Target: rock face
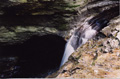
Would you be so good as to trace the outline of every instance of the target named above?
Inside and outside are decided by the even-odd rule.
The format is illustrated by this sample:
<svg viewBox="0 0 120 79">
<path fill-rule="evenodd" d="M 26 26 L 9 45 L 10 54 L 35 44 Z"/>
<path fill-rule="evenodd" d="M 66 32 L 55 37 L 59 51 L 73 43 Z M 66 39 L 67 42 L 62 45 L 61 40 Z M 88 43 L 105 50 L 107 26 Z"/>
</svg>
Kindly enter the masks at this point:
<svg viewBox="0 0 120 79">
<path fill-rule="evenodd" d="M 89 21 L 89 19 L 95 16 L 105 10 L 118 5 L 118 4 L 113 5 L 112 0 L 100 0 L 104 2 L 103 3 L 98 1 L 99 0 L 1 0 L 0 3 L 0 45 L 3 43 L 12 43 L 20 42 L 29 38 L 30 36 L 35 35 L 40 36 L 48 34 L 56 34 L 63 37 L 69 38 L 72 34 L 73 29 L 69 34 L 70 28 L 81 27 L 81 25 L 85 22 Z M 62 78 L 64 77 L 79 78 L 120 78 L 120 74 L 119 76 L 120 70 L 120 28 L 120 21 L 119 17 L 114 17 L 116 18 L 110 18 L 110 20 L 109 25 L 105 28 L 94 38 L 90 40 L 85 44 L 79 48 L 70 56 L 68 61 L 60 68 L 60 70 L 55 73 L 51 74 L 53 75 L 47 76 L 53 78 L 53 77 Z M 11 71 L 13 71 L 13 67 L 14 63 L 10 66 L 9 64 L 11 61 L 15 62 L 13 58 L 9 58 L 4 62 L 9 62 L 8 64 L 8 65 L 10 72 L 9 74 L 11 75 Z M 73 19 L 73 16 L 77 14 L 77 8 L 80 7 L 80 9 L 78 9 L 78 15 Z M 35 62 L 37 67 L 34 68 L 39 68 L 40 63 L 39 65 Z M 73 20 L 70 23 L 70 27 L 68 23 L 72 18 Z M 6 64 L 2 64 L 0 67 L 4 67 L 4 65 L 7 66 Z M 4 69 L 0 69 L 0 71 L 4 71 Z M 1 73 L 1 77 L 4 77 L 3 73 L 2 75 Z M 0 60 L 4 63 L 3 59 Z M 93 3 L 88 3 L 88 2 L 92 2 Z M 113 1 L 117 1 L 119 0 L 115 0 Z M 7 73 L 7 77 L 9 77 L 8 75 Z M 30 72 L 26 70 L 25 70 L 25 71 Z M 33 74 L 34 72 L 31 71 Z M 32 62 L 31 59 L 30 62 Z M 84 6 L 86 7 L 81 7 Z M 66 34 L 69 33 L 68 35 Z"/>
<path fill-rule="evenodd" d="M 64 51 L 65 41 L 63 37 L 65 37 L 70 28 L 68 23 L 76 13 L 76 9 L 80 6 L 82 6 L 88 2 L 87 0 L 76 0 L 78 1 L 70 0 L 0 0 L 0 76 L 1 78 L 12 77 L 24 77 L 22 78 L 29 77 L 44 77 L 49 74 L 50 74 L 58 69 L 62 56 L 62 55 Z"/>
<path fill-rule="evenodd" d="M 82 6 L 88 2 L 85 0 L 81 1 L 81 0 L 76 1 L 72 0 L 71 1 L 65 0 L 1 0 L 0 3 L 0 31 L 0 42 L 10 42 L 21 41 L 21 39 L 26 40 L 23 38 L 28 38 L 25 36 L 29 36 L 28 37 L 35 34 L 40 36 L 48 34 L 56 34 L 60 36 L 65 37 L 66 33 L 66 31 L 70 31 L 68 29 L 70 28 L 68 23 L 71 18 L 72 20 L 72 16 L 76 14 L 76 10 L 80 5 L 82 3 L 81 7 Z"/>
<path fill-rule="evenodd" d="M 99 33 L 94 39 L 90 40 L 85 44 L 81 47 L 76 50 L 76 52 L 75 52 L 69 57 L 69 61 L 65 63 L 65 64 L 57 73 L 50 76 L 48 77 L 54 77 L 56 76 L 58 78 L 68 77 L 75 78 L 120 78 L 120 74 L 119 76 L 120 70 L 120 38 L 119 40 L 120 29 L 119 30 L 116 28 L 120 28 L 120 25 L 116 25 L 118 20 L 120 23 L 120 19 L 116 19 L 116 24 L 113 20 L 112 23 L 110 25 L 102 30 L 102 34 Z"/>
<path fill-rule="evenodd" d="M 4 78 L 8 77 L 21 78 L 27 78 L 44 77 L 53 72 L 57 70 L 59 66 L 62 57 L 62 53 L 64 52 L 65 41 L 62 37 L 55 35 L 45 35 L 43 36 L 33 36 L 29 39 L 21 44 L 19 43 L 20 44 L 7 45 L 1 46 L 1 43 L 0 46 L 0 77 Z"/>
<path fill-rule="evenodd" d="M 60 70 L 53 74 L 47 77 L 52 78 L 54 77 L 59 78 L 93 78 L 120 78 L 120 74 L 119 76 L 120 70 L 120 18 L 118 17 L 116 17 L 111 19 L 108 26 L 101 30 L 101 32 L 97 34 L 94 38 L 90 40 L 85 44 L 79 48 L 70 56 L 68 61 L 60 68 Z M 110 6 L 99 10 L 100 7 L 94 8 L 92 14 L 89 10 L 90 9 L 96 6 L 98 4 L 96 4 L 92 7 L 91 4 L 88 4 L 86 7 L 86 8 L 80 9 L 80 15 L 78 16 L 84 17 L 83 19 L 80 18 L 77 23 L 72 26 L 74 26 L 75 25 L 79 27 L 83 24 L 80 24 L 85 21 L 85 20 L 91 18 L 87 16 L 96 16 L 94 15 L 99 14 L 99 11 L 97 14 L 97 9 L 98 11 L 103 10 L 107 9 L 105 8 L 110 8 Z M 88 10 L 89 12 L 89 14 L 88 15 L 84 14 L 87 12 L 88 14 Z M 86 9 L 87 7 L 88 6 L 89 6 L 88 9 Z M 104 3 L 103 6 L 105 3 L 104 1 Z M 98 2 L 99 4 L 99 1 Z"/>
</svg>

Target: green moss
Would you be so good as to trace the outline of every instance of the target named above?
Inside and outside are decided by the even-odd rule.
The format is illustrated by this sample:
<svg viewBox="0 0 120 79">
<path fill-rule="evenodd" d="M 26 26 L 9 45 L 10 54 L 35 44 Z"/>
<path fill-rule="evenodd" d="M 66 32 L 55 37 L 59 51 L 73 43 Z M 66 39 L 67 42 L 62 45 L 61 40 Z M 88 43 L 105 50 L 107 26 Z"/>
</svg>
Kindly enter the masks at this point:
<svg viewBox="0 0 120 79">
<path fill-rule="evenodd" d="M 28 1 L 26 0 L 9 0 L 12 2 L 17 2 L 26 3 Z"/>
<path fill-rule="evenodd" d="M 62 30 L 67 30 L 68 28 L 67 24 L 62 24 L 61 26 L 57 28 L 59 30 L 64 31 Z"/>
<path fill-rule="evenodd" d="M 92 66 L 95 66 L 95 61 L 93 61 L 92 64 Z"/>
<path fill-rule="evenodd" d="M 67 7 L 72 8 L 80 7 L 80 5 L 70 5 Z"/>
</svg>

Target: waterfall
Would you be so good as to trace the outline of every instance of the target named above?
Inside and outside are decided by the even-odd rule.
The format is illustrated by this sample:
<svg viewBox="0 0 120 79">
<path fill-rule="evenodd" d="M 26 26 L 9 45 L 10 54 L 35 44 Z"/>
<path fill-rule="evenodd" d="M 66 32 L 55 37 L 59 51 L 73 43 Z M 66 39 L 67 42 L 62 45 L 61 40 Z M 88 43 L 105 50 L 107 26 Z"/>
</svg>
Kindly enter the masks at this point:
<svg viewBox="0 0 120 79">
<path fill-rule="evenodd" d="M 69 56 L 75 51 L 73 47 L 71 45 L 71 40 L 73 36 L 71 36 L 71 37 L 68 41 L 65 47 L 65 49 L 63 57 L 61 62 L 60 67 L 67 61 Z"/>
<path fill-rule="evenodd" d="M 97 33 L 97 30 L 102 28 L 99 26 L 103 25 L 98 23 L 98 21 L 96 25 L 93 29 L 88 23 L 87 21 L 86 23 L 85 23 L 83 28 L 77 28 L 74 32 L 74 33 L 68 41 L 66 45 L 64 53 L 60 66 L 61 66 L 67 61 L 69 57 L 76 49 L 84 44 L 90 39 L 94 37 Z M 104 24 L 107 24 L 107 22 L 105 19 Z"/>
<path fill-rule="evenodd" d="M 85 17 L 78 16 L 76 17 L 79 17 L 78 20 L 80 19 L 84 19 L 83 18 L 86 17 L 87 17 L 84 21 L 81 20 L 77 22 L 75 26 L 77 26 L 76 30 L 74 30 L 74 32 L 68 41 L 66 45 L 66 46 L 63 57 L 61 62 L 60 67 L 66 62 L 71 54 L 78 48 L 87 42 L 87 41 L 95 36 L 105 27 L 107 26 L 110 21 L 110 20 L 119 15 L 119 3 L 118 1 L 114 2 L 110 2 L 112 3 L 110 4 L 109 3 L 108 1 L 107 4 L 104 4 L 108 6 L 111 8 L 106 8 L 106 10 L 105 10 L 103 5 L 103 9 L 100 9 L 102 8 L 97 6 L 101 6 L 100 5 L 96 6 L 94 6 L 91 4 L 92 7 L 90 8 L 91 9 L 96 7 L 100 10 L 102 11 L 97 15 L 91 18 L 89 18 L 90 16 L 89 17 L 84 15 L 84 13 L 91 13 L 90 12 L 90 10 L 89 11 L 89 12 L 88 11 L 85 10 L 88 10 L 88 9 L 89 8 L 85 9 L 86 7 L 81 10 L 81 12 L 84 11 L 87 11 L 85 12 L 81 13 L 81 14 Z M 112 5 L 112 7 L 109 6 L 110 5 Z M 91 14 L 92 16 L 92 13 Z"/>
<path fill-rule="evenodd" d="M 97 21 L 92 25 L 92 21 L 89 25 L 89 22 L 85 22 L 83 26 L 82 25 L 82 29 L 81 27 L 76 29 L 74 32 L 74 33 L 68 41 L 66 45 L 66 46 L 63 57 L 61 62 L 60 67 L 67 61 L 69 57 L 76 49 L 84 44 L 90 39 L 94 37 L 100 30 L 106 26 L 107 26 L 108 21 L 107 20 L 103 18 L 104 19 L 101 19 Z"/>
</svg>

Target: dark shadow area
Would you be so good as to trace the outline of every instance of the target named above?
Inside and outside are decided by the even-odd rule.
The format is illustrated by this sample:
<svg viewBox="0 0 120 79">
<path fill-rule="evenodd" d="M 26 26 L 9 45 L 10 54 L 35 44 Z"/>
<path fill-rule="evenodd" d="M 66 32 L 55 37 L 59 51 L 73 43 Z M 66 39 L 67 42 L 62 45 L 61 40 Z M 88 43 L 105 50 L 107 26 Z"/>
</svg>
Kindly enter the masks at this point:
<svg viewBox="0 0 120 79">
<path fill-rule="evenodd" d="M 93 29 L 95 26 L 95 22 L 97 24 L 99 23 L 104 26 L 100 27 L 102 28 L 100 29 L 99 30 L 99 31 L 103 28 L 108 25 L 106 24 L 104 25 L 105 20 L 106 22 L 107 20 L 107 23 L 112 19 L 117 16 L 119 15 L 119 5 L 117 3 L 117 6 L 111 8 L 100 13 L 96 16 L 92 18 L 89 22 L 90 26 L 91 24 Z"/>
<path fill-rule="evenodd" d="M 54 16 L 50 15 L 52 16 L 48 15 L 44 15 L 46 16 L 42 15 L 41 16 L 39 15 L 34 16 L 30 15 L 25 15 L 13 16 L 4 15 L 0 16 L 0 25 L 7 26 L 5 27 L 9 26 L 7 27 L 14 26 L 48 26 L 49 28 L 49 26 L 53 25 L 52 19 L 53 21 Z"/>
<path fill-rule="evenodd" d="M 7 0 L 5 1 L 1 0 L 3 1 L 0 1 L 0 27 L 3 26 L 4 26 L 8 28 L 19 26 L 25 27 L 30 26 L 48 27 L 53 27 L 59 30 L 65 30 L 69 28 L 66 26 L 68 22 L 66 19 L 66 18 L 70 18 L 69 17 L 76 14 L 77 12 L 74 10 L 69 10 L 65 9 L 70 7 L 71 6 L 64 1 L 62 0 L 51 0 L 47 1 L 41 0 L 36 1 L 34 0 L 30 1 L 32 0 L 26 0 L 28 1 L 24 3 L 16 2 L 12 2 Z"/>
<path fill-rule="evenodd" d="M 67 28 L 65 25 L 69 22 L 65 21 L 65 20 L 63 16 L 56 14 L 58 15 L 18 15 L 20 16 L 14 15 L 10 15 L 12 16 L 6 15 L 0 15 L 0 27 L 2 26 L 6 26 L 4 27 L 8 28 L 19 26 L 24 27 L 30 26 L 41 27 L 53 27 L 60 30 L 66 30 Z"/>
<path fill-rule="evenodd" d="M 0 77 L 15 77 L 19 78 L 23 77 L 24 78 L 28 77 L 28 78 L 40 77 L 44 77 L 48 75 L 50 73 L 57 70 L 58 69 L 63 55 L 65 43 L 66 43 L 64 39 L 62 37 L 55 35 L 46 35 L 44 36 L 40 36 L 42 37 L 37 36 L 33 36 L 29 39 L 26 41 L 20 44 L 10 45 L 1 45 L 0 48 L 0 68 L 1 66 L 0 73 Z"/>
</svg>

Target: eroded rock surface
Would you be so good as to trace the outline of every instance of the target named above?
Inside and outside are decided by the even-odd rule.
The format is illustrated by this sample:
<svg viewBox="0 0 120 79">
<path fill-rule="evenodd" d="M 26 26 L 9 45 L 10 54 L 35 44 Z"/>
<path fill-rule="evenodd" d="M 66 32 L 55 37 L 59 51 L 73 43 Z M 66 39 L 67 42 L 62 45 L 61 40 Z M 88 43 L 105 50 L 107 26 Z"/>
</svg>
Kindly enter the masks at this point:
<svg viewBox="0 0 120 79">
<path fill-rule="evenodd" d="M 50 74 L 58 69 L 64 49 L 65 40 L 61 37 L 65 37 L 68 32 L 70 28 L 69 26 L 69 22 L 76 13 L 78 11 L 76 11 L 78 7 L 82 6 L 88 2 L 87 0 L 76 0 L 78 1 L 70 0 L 0 0 L 0 76 L 1 78 L 12 77 L 24 77 L 22 78 L 29 77 L 44 77 L 49 74 Z M 60 39 L 53 36 L 57 36 L 56 35 L 62 39 L 62 42 L 59 41 Z M 56 63 L 52 61 L 55 59 Z M 56 49 L 57 51 L 54 50 Z M 47 60 L 52 60 L 50 61 Z M 53 69 L 50 68 L 52 67 Z"/>
<path fill-rule="evenodd" d="M 1 0 L 0 3 L 0 36 L 0 42 L 9 42 L 25 40 L 25 39 L 35 34 L 40 36 L 50 34 L 56 34 L 60 36 L 65 37 L 65 36 L 67 32 L 65 31 L 69 31 L 70 28 L 68 23 L 71 18 L 75 15 L 77 11 L 76 11 L 79 6 L 82 6 L 88 2 L 85 0 L 81 1 L 81 0 L 76 1 L 72 0 L 71 1 L 65 0 Z M 26 37 L 27 35 L 28 37 Z M 83 5 L 80 5 L 81 4 Z"/>
<path fill-rule="evenodd" d="M 120 70 L 120 41 L 119 37 L 120 29 L 117 28 L 120 28 L 120 24 L 118 24 L 118 20 L 120 22 L 119 16 L 117 19 L 111 21 L 111 24 L 107 27 L 102 30 L 102 33 L 99 33 L 94 39 L 90 40 L 85 44 L 81 47 L 76 50 L 76 52 L 75 52 L 69 57 L 69 61 L 65 63 L 57 73 L 55 73 L 51 76 L 48 77 L 54 77 L 56 76 L 58 78 L 68 77 L 73 78 L 120 78 L 120 74 L 119 76 Z M 114 22 L 115 21 L 117 22 Z"/>
<path fill-rule="evenodd" d="M 53 74 L 47 77 L 51 78 L 53 77 L 60 78 L 120 78 L 120 44 L 120 22 L 119 15 L 118 17 L 112 18 L 110 21 L 108 26 L 101 30 L 101 32 L 97 34 L 94 38 L 90 40 L 85 44 L 79 48 L 70 56 L 68 61 L 60 68 L 60 70 Z M 92 16 L 96 16 L 95 15 L 100 13 L 98 12 L 97 12 L 97 10 L 104 10 L 105 10 L 104 6 L 103 9 L 99 9 L 99 6 L 98 9 L 92 11 L 96 11 L 96 12 L 93 12 L 93 15 L 89 9 L 91 8 L 89 7 L 88 7 L 88 11 L 84 8 L 85 9 L 80 9 L 80 12 L 84 14 L 78 15 L 85 18 L 81 19 L 81 17 L 78 23 L 76 20 L 76 24 L 72 24 L 73 26 L 75 25 L 79 27 L 80 27 L 85 20 L 89 19 L 88 17 L 92 15 Z M 90 13 L 87 15 L 85 14 L 88 13 L 88 12 Z M 96 5 L 95 3 L 94 7 Z M 109 7 L 105 7 L 107 8 Z"/>
</svg>

